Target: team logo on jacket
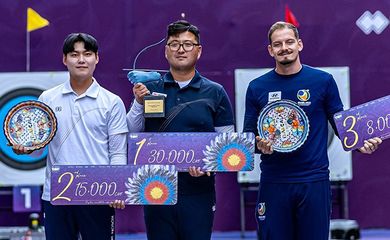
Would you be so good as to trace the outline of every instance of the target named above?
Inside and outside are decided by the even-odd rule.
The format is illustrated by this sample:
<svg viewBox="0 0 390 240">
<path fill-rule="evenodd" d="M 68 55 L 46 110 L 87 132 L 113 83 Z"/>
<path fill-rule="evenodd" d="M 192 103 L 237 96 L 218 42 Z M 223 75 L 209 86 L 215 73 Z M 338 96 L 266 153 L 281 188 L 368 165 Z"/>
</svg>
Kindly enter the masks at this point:
<svg viewBox="0 0 390 240">
<path fill-rule="evenodd" d="M 308 100 L 310 99 L 310 94 L 309 89 L 300 89 L 302 90 L 298 90 L 297 95 L 298 101 L 299 99 L 298 105 L 303 106 L 308 106 L 312 103 Z"/>
<path fill-rule="evenodd" d="M 265 202 L 261 202 L 260 204 L 259 202 L 257 209 L 258 215 L 258 219 L 261 221 L 265 220 L 265 216 L 266 218 L 265 214 L 266 210 Z"/>
</svg>

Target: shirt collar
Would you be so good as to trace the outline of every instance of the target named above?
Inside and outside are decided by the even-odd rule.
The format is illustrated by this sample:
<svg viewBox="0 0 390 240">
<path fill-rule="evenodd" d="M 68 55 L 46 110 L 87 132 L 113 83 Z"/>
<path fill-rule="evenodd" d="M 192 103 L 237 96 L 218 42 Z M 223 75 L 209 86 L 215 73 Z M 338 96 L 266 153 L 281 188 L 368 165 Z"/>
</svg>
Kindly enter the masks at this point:
<svg viewBox="0 0 390 240">
<path fill-rule="evenodd" d="M 187 87 L 200 88 L 201 84 L 202 77 L 198 71 L 196 69 L 194 76 L 190 82 L 187 86 Z M 175 82 L 171 73 L 172 72 L 169 72 L 165 74 L 163 78 L 164 82 L 164 84 L 175 84 Z"/>
<path fill-rule="evenodd" d="M 93 82 L 92 83 L 86 91 L 86 92 L 79 96 L 79 97 L 86 96 L 93 98 L 97 98 L 99 92 L 100 86 L 96 80 L 97 79 L 93 78 Z M 76 94 L 72 88 L 70 82 L 70 80 L 66 81 L 68 82 L 65 82 L 62 92 L 63 94 L 74 93 Z"/>
</svg>

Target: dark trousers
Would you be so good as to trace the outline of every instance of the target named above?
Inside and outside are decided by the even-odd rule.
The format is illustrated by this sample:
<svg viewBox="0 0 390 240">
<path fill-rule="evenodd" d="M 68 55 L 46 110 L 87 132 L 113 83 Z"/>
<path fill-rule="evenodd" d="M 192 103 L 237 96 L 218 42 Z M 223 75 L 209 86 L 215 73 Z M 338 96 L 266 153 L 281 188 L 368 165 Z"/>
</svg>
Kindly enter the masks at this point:
<svg viewBox="0 0 390 240">
<path fill-rule="evenodd" d="M 44 211 L 44 220 L 46 239 L 49 240 L 77 240 L 80 233 L 82 240 L 111 240 L 115 239 L 115 210 L 107 205 L 81 205 L 55 206 L 47 201 L 43 201 Z"/>
<path fill-rule="evenodd" d="M 211 237 L 213 223 L 215 208 L 215 193 L 205 193 L 207 194 L 187 195 L 179 195 L 177 204 L 170 206 L 158 206 L 156 205 L 144 206 L 144 214 L 148 240 L 209 240 Z"/>
<path fill-rule="evenodd" d="M 260 186 L 256 211 L 256 218 L 258 225 L 259 240 L 328 240 L 331 209 L 331 194 L 330 183 L 327 179 L 326 181 L 321 181 L 305 183 L 284 183 L 280 184 L 270 183 L 260 183 Z"/>
</svg>

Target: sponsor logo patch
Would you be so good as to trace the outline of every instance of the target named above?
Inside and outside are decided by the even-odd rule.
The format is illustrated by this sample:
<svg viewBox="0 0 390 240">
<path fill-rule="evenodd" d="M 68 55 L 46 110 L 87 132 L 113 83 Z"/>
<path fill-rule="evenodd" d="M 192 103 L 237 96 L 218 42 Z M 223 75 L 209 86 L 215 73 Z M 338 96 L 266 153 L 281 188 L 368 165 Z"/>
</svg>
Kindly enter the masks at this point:
<svg viewBox="0 0 390 240">
<path fill-rule="evenodd" d="M 268 102 L 272 102 L 274 101 L 281 100 L 281 91 L 278 91 L 274 92 L 269 92 L 268 95 Z"/>
</svg>

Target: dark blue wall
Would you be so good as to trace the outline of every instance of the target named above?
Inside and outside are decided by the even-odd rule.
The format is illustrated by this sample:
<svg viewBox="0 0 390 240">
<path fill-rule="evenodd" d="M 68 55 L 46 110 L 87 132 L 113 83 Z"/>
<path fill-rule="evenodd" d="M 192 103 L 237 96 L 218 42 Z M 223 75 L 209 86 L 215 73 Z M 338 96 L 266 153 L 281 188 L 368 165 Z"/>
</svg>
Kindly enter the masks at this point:
<svg viewBox="0 0 390 240">
<path fill-rule="evenodd" d="M 31 71 L 61 71 L 65 69 L 62 63 L 61 43 L 69 32 L 88 32 L 95 36 L 100 44 L 100 61 L 96 71 L 96 77 L 102 85 L 121 96 L 127 107 L 131 99 L 131 87 L 122 68 L 130 68 L 137 52 L 143 47 L 164 37 L 167 24 L 180 18 L 180 14 L 184 12 L 187 20 L 200 27 L 203 53 L 197 68 L 206 76 L 224 85 L 234 105 L 234 68 L 250 68 L 273 67 L 273 60 L 266 51 L 268 27 L 274 22 L 283 19 L 284 5 L 288 3 L 301 24 L 299 28 L 304 44 L 301 60 L 306 64 L 323 67 L 334 66 L 349 66 L 351 83 L 351 106 L 390 94 L 389 76 L 390 26 L 379 35 L 374 33 L 366 36 L 354 23 L 367 10 L 374 12 L 380 9 L 386 17 L 390 15 L 390 0 L 355 1 L 349 0 L 314 1 L 306 0 L 245 0 L 205 1 L 153 0 L 143 1 L 131 0 L 101 1 L 83 0 L 64 0 L 48 1 L 2 0 L 0 4 L 0 72 L 25 72 L 26 26 L 26 8 L 31 7 L 51 22 L 50 26 L 31 32 Z M 386 141 L 374 155 L 368 156 L 353 152 L 353 180 L 349 184 L 349 197 L 350 217 L 357 220 L 362 227 L 390 227 L 389 204 L 390 192 L 386 189 L 390 184 L 390 165 L 386 156 L 390 155 L 390 141 Z M 215 230 L 239 230 L 239 189 L 235 174 L 218 174 L 218 201 Z M 123 232 L 143 231 L 143 218 L 139 207 L 128 207 L 123 211 L 118 212 L 118 231 Z M 137 67 L 164 69 L 168 67 L 163 54 L 163 46 L 152 49 L 140 56 Z M 253 229 L 253 210 L 249 209 L 248 218 Z M 0 215 L 0 226 L 7 223 Z"/>
</svg>

